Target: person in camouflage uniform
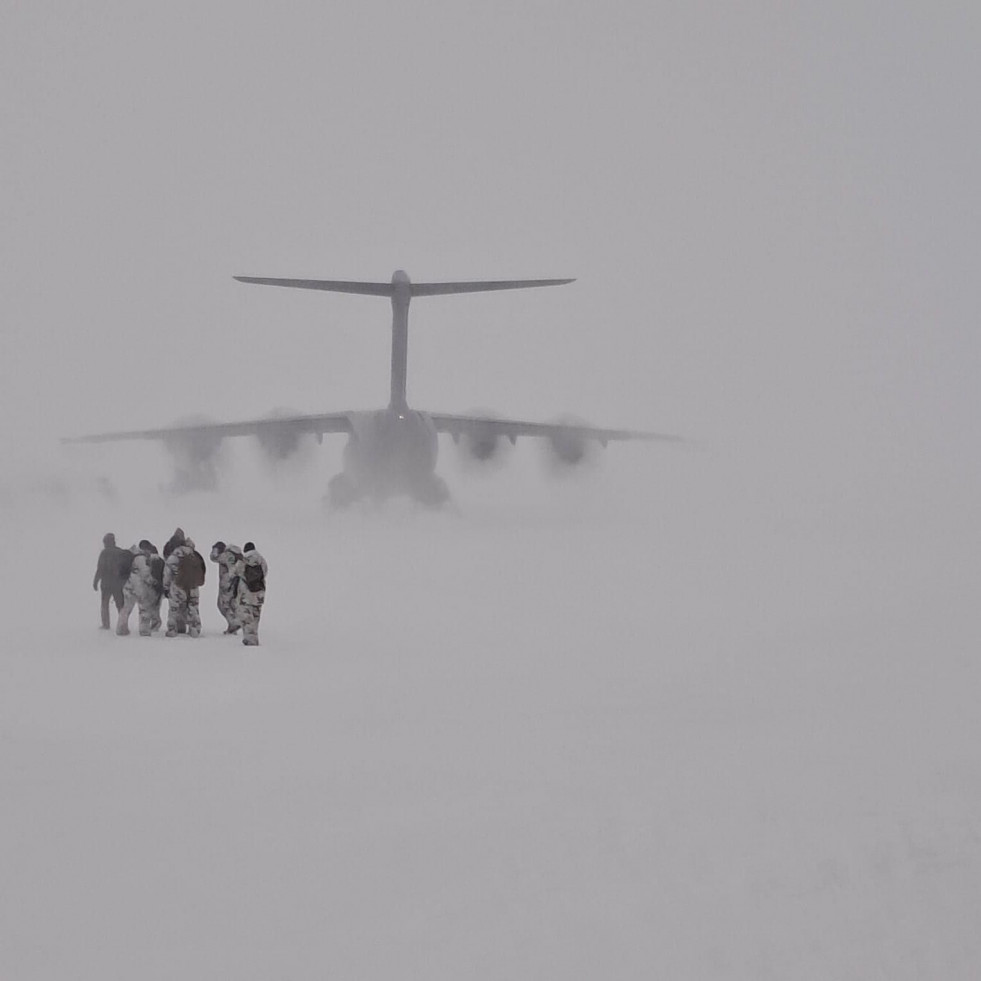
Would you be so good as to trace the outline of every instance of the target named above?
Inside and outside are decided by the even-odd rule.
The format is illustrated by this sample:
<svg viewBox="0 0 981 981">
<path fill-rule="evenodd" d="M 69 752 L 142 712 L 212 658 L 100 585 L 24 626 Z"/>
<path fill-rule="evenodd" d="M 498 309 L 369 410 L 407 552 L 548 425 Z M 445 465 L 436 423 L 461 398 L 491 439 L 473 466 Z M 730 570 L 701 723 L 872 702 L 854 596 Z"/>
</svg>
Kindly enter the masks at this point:
<svg viewBox="0 0 981 981">
<path fill-rule="evenodd" d="M 163 559 L 166 561 L 177 547 L 184 543 L 185 539 L 185 534 L 182 528 L 178 526 L 168 540 L 164 543 L 163 550 Z M 186 633 L 187 629 L 186 623 L 178 616 L 177 627 L 177 632 L 182 634 Z M 165 591 L 162 586 L 161 599 Z"/>
<path fill-rule="evenodd" d="M 234 634 L 240 629 L 241 625 L 236 619 L 234 602 L 236 582 L 233 570 L 234 563 L 242 556 L 242 550 L 237 546 L 218 541 L 213 546 L 209 558 L 219 566 L 219 586 L 217 602 L 218 610 L 228 623 L 225 634 Z"/>
<path fill-rule="evenodd" d="M 150 554 L 147 558 L 150 572 L 149 579 L 152 593 L 151 612 L 151 632 L 158 630 L 162 626 L 161 608 L 164 591 L 163 584 L 164 559 L 160 556 L 155 546 L 150 543 Z"/>
<path fill-rule="evenodd" d="M 117 635 L 129 635 L 129 618 L 135 606 L 139 607 L 139 636 L 149 637 L 154 627 L 154 615 L 158 608 L 158 602 L 154 585 L 150 562 L 154 549 L 151 543 L 144 539 L 137 545 L 133 545 L 130 550 L 134 556 L 128 577 L 123 586 L 124 605 L 119 615 L 116 630 Z M 160 626 L 158 615 L 156 626 Z"/>
<path fill-rule="evenodd" d="M 163 559 L 168 559 L 176 547 L 184 543 L 185 539 L 185 532 L 178 526 L 172 535 L 163 546 Z"/>
<path fill-rule="evenodd" d="M 242 556 L 233 564 L 233 573 L 237 580 L 234 607 L 235 619 L 241 624 L 243 632 L 243 644 L 247 646 L 258 646 L 258 626 L 265 595 L 265 580 L 267 573 L 267 563 L 251 541 L 244 545 Z"/>
<path fill-rule="evenodd" d="M 169 603 L 166 637 L 176 637 L 180 622 L 186 623 L 188 635 L 193 638 L 200 637 L 201 625 L 199 606 L 199 586 L 204 580 L 204 561 L 195 550 L 193 541 L 186 537 L 182 544 L 174 548 L 164 565 L 163 586 Z"/>
</svg>

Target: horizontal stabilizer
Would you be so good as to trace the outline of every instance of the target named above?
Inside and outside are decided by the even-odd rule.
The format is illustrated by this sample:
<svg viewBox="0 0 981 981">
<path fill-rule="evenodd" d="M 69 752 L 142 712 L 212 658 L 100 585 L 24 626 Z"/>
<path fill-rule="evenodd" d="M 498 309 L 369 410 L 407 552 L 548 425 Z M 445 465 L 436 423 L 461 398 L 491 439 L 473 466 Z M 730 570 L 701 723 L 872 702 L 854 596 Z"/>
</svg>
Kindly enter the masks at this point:
<svg viewBox="0 0 981 981">
<path fill-rule="evenodd" d="M 269 278 L 235 276 L 234 279 L 240 282 L 254 284 L 317 290 L 356 294 L 382 296 L 393 296 L 393 285 L 388 282 L 369 282 L 335 281 Z"/>
<path fill-rule="evenodd" d="M 398 289 L 407 286 L 410 297 L 441 295 L 530 288 L 559 285 L 570 283 L 575 279 L 517 280 L 426 283 L 412 283 L 407 280 L 393 278 L 393 282 L 369 282 L 314 280 L 234 276 L 235 280 L 244 283 L 355 294 L 392 297 Z"/>
<path fill-rule="evenodd" d="M 421 283 L 412 283 L 411 288 L 411 296 L 426 296 L 530 288 L 568 284 L 575 279 L 545 279 L 541 280 L 472 281 L 468 282 Z"/>
</svg>

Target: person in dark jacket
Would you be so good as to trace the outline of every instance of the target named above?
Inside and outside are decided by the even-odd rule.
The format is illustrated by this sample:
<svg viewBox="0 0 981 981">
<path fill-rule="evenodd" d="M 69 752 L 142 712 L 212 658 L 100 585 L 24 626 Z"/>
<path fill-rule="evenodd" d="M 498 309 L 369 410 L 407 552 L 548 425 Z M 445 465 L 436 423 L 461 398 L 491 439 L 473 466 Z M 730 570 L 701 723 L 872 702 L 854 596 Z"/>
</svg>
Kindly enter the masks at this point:
<svg viewBox="0 0 981 981">
<path fill-rule="evenodd" d="M 128 550 L 116 547 L 114 533 L 107 533 L 103 538 L 103 548 L 98 558 L 97 567 L 93 581 L 93 590 L 97 591 L 101 587 L 102 592 L 101 603 L 101 629 L 110 629 L 110 620 L 109 605 L 110 599 L 114 600 L 118 612 L 122 610 L 124 604 L 123 585 L 128 575 L 128 569 L 124 575 L 123 562 L 131 556 Z"/>
</svg>

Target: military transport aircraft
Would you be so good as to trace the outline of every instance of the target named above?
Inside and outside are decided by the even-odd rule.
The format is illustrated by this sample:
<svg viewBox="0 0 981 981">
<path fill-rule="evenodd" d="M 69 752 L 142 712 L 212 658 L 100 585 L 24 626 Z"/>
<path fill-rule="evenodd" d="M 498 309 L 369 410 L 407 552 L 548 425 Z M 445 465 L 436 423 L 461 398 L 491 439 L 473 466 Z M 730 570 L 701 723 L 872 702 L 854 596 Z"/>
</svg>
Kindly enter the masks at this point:
<svg viewBox="0 0 981 981">
<path fill-rule="evenodd" d="M 343 469 L 328 484 L 328 502 L 340 508 L 362 498 L 378 500 L 403 494 L 427 505 L 439 505 L 450 497 L 446 483 L 435 471 L 438 453 L 438 434 L 447 433 L 479 460 L 493 457 L 504 439 L 513 444 L 519 436 L 544 438 L 560 461 L 572 465 L 581 461 L 589 444 L 621 440 L 636 440 L 682 442 L 680 437 L 650 432 L 600 428 L 572 423 L 538 423 L 482 416 L 443 414 L 409 408 L 406 398 L 408 311 L 411 298 L 417 297 L 562 285 L 574 281 L 567 279 L 413 283 L 405 272 L 398 269 L 389 282 L 371 282 L 233 277 L 243 283 L 389 297 L 393 309 L 390 401 L 387 408 L 371 411 L 349 411 L 310 415 L 283 415 L 241 422 L 184 424 L 167 428 L 101 434 L 70 438 L 63 441 L 97 443 L 121 440 L 161 440 L 173 451 L 190 487 L 213 482 L 213 458 L 223 437 L 255 435 L 270 455 L 284 457 L 295 450 L 302 435 L 347 434 L 348 439 L 343 456 Z"/>
</svg>

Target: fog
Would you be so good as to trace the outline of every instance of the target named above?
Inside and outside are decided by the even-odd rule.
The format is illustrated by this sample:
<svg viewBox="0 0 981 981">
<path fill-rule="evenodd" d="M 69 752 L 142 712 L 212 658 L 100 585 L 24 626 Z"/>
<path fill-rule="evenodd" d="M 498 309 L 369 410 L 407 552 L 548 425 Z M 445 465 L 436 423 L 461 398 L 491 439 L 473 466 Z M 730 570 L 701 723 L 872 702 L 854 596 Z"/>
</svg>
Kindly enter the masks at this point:
<svg viewBox="0 0 981 981">
<path fill-rule="evenodd" d="M 407 5 L 172 5 L 166 10 L 60 4 L 45 10 L 18 4 L 0 15 L 0 395 L 3 642 L 0 646 L 0 974 L 21 979 L 419 977 L 975 978 L 981 956 L 981 786 L 978 781 L 978 391 L 979 19 L 966 5 L 860 4 L 653 7 L 639 4 Z M 529 439 L 489 472 L 463 462 L 445 437 L 438 466 L 453 503 L 434 513 L 402 501 L 336 514 L 323 508 L 326 481 L 340 469 L 343 438 L 330 437 L 272 471 L 247 439 L 225 443 L 216 493 L 172 494 L 169 457 L 153 443 L 61 446 L 60 436 L 160 426 L 191 415 L 220 419 L 381 407 L 388 397 L 391 310 L 386 299 L 247 287 L 232 275 L 387 280 L 400 267 L 416 281 L 576 276 L 567 287 L 416 299 L 410 311 L 408 401 L 414 408 L 548 421 L 569 413 L 595 424 L 681 433 L 685 446 L 613 444 L 576 472 L 552 474 Z M 220 633 L 213 565 L 202 593 L 203 638 L 121 638 L 98 631 L 98 595 L 89 588 L 103 533 L 161 544 L 179 523 L 199 544 L 253 539 L 270 564 L 269 591 L 255 651 Z"/>
</svg>

